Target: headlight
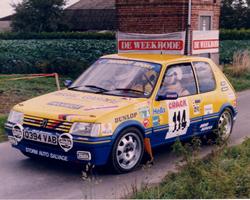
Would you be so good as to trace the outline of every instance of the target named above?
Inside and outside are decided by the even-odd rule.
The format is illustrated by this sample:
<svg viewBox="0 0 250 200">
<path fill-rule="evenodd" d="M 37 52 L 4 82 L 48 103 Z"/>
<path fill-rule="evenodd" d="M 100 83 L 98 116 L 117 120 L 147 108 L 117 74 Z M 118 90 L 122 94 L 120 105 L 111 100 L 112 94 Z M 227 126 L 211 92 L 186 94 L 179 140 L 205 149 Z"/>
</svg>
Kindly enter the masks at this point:
<svg viewBox="0 0 250 200">
<path fill-rule="evenodd" d="M 9 115 L 8 120 L 8 122 L 10 122 L 14 124 L 21 124 L 23 123 L 23 119 L 24 115 L 23 113 L 12 110 Z"/>
<path fill-rule="evenodd" d="M 100 124 L 88 123 L 81 123 L 75 122 L 77 123 L 74 123 L 70 131 L 70 132 L 72 135 L 87 136 L 94 137 L 98 137 L 100 130 Z"/>
</svg>

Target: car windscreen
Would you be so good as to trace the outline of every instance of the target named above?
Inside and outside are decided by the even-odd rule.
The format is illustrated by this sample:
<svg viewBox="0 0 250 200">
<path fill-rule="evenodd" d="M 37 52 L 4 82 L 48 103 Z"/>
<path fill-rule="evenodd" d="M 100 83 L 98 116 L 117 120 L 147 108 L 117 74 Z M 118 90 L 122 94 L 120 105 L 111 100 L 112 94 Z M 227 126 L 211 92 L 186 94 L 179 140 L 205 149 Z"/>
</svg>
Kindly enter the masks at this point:
<svg viewBox="0 0 250 200">
<path fill-rule="evenodd" d="M 161 68 L 160 64 L 129 60 L 109 59 L 100 59 L 90 67 L 75 81 L 71 87 L 79 90 L 83 90 L 89 92 L 97 92 L 111 94 L 119 96 L 140 97 L 148 97 L 152 94 L 160 73 Z"/>
</svg>

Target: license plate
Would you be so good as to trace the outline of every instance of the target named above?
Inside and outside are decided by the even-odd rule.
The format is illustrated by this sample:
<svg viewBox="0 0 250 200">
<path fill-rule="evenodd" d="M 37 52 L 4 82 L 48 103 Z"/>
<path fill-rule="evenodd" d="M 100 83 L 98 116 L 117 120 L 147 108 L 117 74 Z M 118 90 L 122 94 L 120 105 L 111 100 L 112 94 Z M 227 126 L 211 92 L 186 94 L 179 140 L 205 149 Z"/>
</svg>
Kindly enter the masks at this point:
<svg viewBox="0 0 250 200">
<path fill-rule="evenodd" d="M 57 136 L 49 135 L 48 133 L 40 132 L 31 131 L 29 130 L 30 131 L 25 130 L 24 133 L 24 138 L 28 140 L 44 143 L 53 145 L 57 145 L 58 143 L 58 141 Z"/>
</svg>

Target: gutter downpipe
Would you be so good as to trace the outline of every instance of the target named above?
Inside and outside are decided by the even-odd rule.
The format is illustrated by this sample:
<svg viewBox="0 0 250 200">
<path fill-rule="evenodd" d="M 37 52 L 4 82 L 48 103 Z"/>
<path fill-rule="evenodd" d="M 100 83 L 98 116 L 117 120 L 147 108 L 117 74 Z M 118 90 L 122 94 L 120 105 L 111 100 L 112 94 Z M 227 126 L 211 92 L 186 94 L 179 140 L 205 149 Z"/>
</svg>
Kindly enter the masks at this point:
<svg viewBox="0 0 250 200">
<path fill-rule="evenodd" d="M 192 0 L 189 0 L 188 5 L 188 20 L 186 30 L 187 43 L 186 48 L 186 55 L 191 55 L 191 25 L 192 9 Z"/>
</svg>

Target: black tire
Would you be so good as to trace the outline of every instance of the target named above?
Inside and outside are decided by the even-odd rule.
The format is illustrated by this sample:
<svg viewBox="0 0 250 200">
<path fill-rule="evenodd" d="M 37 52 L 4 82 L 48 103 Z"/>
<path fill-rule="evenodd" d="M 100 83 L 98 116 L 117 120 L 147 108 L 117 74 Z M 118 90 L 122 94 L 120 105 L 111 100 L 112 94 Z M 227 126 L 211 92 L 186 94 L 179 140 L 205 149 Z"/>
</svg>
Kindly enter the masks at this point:
<svg viewBox="0 0 250 200">
<path fill-rule="evenodd" d="M 112 149 L 111 158 L 111 164 L 116 173 L 127 173 L 133 171 L 140 163 L 142 159 L 144 152 L 144 146 L 143 137 L 141 133 L 138 129 L 132 127 L 122 131 L 122 132 L 118 137 L 115 142 Z M 128 163 L 127 165 L 122 163 L 124 162 L 127 161 Z M 121 163 L 122 159 L 124 161 Z M 132 137 L 133 143 L 131 140 Z M 119 157 L 124 157 L 124 160 L 123 158 Z"/>
<path fill-rule="evenodd" d="M 221 114 L 214 130 L 211 134 L 208 135 L 209 142 L 213 144 L 218 143 L 222 143 L 227 142 L 232 132 L 233 128 L 233 115 L 231 110 L 229 109 L 225 109 Z M 223 119 L 225 119 L 225 116 L 229 118 L 228 119 L 230 124 L 224 124 Z M 223 126 L 227 126 L 226 130 L 224 130 Z"/>
</svg>

